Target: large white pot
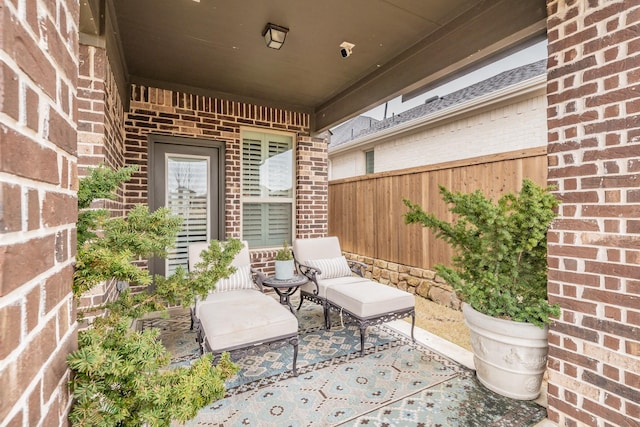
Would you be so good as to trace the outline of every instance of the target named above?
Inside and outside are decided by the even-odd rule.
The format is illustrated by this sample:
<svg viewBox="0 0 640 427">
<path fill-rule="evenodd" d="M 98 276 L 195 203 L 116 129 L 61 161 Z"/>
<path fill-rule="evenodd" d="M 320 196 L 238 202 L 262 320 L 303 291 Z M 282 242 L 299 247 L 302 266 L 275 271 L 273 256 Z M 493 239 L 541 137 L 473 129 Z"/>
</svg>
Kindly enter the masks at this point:
<svg viewBox="0 0 640 427">
<path fill-rule="evenodd" d="M 544 373 L 546 369 L 548 349 L 548 327 L 540 328 L 532 324 L 500 319 L 488 316 L 475 310 L 469 304 L 463 304 L 463 310 L 465 321 L 471 332 L 471 341 L 474 353 L 474 360 L 477 376 L 480 382 L 492 391 L 510 398 L 522 400 L 533 400 L 539 396 Z"/>
</svg>

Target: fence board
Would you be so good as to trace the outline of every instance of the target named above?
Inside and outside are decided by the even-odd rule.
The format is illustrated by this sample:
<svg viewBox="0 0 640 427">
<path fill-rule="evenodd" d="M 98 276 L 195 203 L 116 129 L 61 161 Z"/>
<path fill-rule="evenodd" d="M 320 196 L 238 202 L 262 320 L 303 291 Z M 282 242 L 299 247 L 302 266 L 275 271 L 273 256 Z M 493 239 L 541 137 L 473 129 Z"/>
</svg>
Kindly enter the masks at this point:
<svg viewBox="0 0 640 427">
<path fill-rule="evenodd" d="M 547 185 L 547 165 L 546 146 L 533 149 L 525 150 L 396 171 L 380 173 L 329 182 L 329 234 L 339 237 L 343 250 L 365 256 L 428 269 L 439 263 L 448 263 L 452 254 L 447 244 L 439 240 L 428 230 L 419 225 L 404 225 L 404 215 L 407 210 L 401 200 L 405 198 L 421 205 L 426 211 L 435 213 L 439 218 L 451 220 L 452 215 L 440 197 L 439 186 L 443 185 L 450 190 L 467 192 L 479 190 L 495 199 L 505 192 L 519 190 L 524 176 L 542 185 Z"/>
</svg>

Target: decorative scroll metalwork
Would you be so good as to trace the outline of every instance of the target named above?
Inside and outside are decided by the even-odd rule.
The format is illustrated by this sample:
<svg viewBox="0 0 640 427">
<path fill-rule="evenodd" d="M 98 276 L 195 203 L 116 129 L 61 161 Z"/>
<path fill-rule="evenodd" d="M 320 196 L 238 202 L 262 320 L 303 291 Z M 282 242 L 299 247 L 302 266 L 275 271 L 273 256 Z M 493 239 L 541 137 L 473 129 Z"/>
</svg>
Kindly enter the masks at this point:
<svg viewBox="0 0 640 427">
<path fill-rule="evenodd" d="M 412 341 L 415 341 L 414 335 L 415 319 L 415 308 L 394 312 L 389 312 L 370 318 L 362 318 L 354 314 L 340 306 L 334 304 L 330 301 L 326 300 L 325 313 L 325 320 L 327 324 L 327 329 L 331 328 L 330 316 L 328 315 L 328 311 L 338 311 L 341 315 L 345 314 L 352 319 L 358 324 L 360 331 L 361 351 L 361 355 L 364 355 L 364 343 L 367 327 L 377 325 L 411 316 L 412 320 L 411 335 Z"/>
<path fill-rule="evenodd" d="M 347 260 L 348 265 L 352 272 L 353 272 L 361 277 L 364 277 L 364 272 L 367 268 L 366 264 L 359 261 L 353 260 Z"/>
<path fill-rule="evenodd" d="M 332 310 L 345 314 L 354 319 L 359 326 L 360 331 L 361 349 L 361 355 L 364 355 L 364 341 L 367 327 L 411 316 L 412 317 L 411 338 L 415 342 L 414 334 L 415 320 L 415 306 L 409 309 L 392 312 L 388 312 L 368 318 L 362 318 L 335 304 L 325 298 L 318 296 L 319 287 L 317 281 L 317 274 L 321 273 L 318 269 L 299 263 L 294 253 L 294 258 L 298 271 L 304 275 L 315 284 L 316 288 L 312 293 L 301 290 L 301 296 L 298 308 L 299 311 L 305 299 L 322 306 L 324 310 L 324 322 L 327 329 L 331 327 L 329 312 Z M 364 277 L 364 271 L 367 268 L 367 264 L 354 260 L 347 260 L 350 268 L 353 272 L 361 277 Z"/>
<path fill-rule="evenodd" d="M 293 359 L 292 370 L 294 376 L 298 376 L 297 369 L 297 361 L 299 341 L 299 337 L 296 332 L 296 335 L 277 338 L 271 341 L 267 341 L 253 344 L 243 347 L 213 352 L 209 346 L 208 342 L 202 333 L 201 351 L 205 351 L 214 355 L 213 362 L 214 366 L 218 362 L 223 352 L 228 352 L 234 358 L 241 358 L 248 355 L 257 354 L 258 349 L 263 349 L 265 346 L 272 350 L 276 349 L 288 344 L 293 345 Z"/>
</svg>

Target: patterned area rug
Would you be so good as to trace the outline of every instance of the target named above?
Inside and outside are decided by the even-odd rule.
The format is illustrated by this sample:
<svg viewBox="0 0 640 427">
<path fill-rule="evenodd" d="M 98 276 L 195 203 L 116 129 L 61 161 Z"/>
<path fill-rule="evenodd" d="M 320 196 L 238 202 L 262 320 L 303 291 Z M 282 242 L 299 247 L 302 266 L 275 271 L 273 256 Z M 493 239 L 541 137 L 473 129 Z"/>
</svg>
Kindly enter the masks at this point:
<svg viewBox="0 0 640 427">
<path fill-rule="evenodd" d="M 322 327 L 322 310 L 308 301 L 298 315 L 300 327 L 300 350 L 298 358 L 299 377 L 293 377 L 290 371 L 292 352 L 290 344 L 276 349 L 260 348 L 236 362 L 242 367 L 240 373 L 227 383 L 227 396 L 204 409 L 186 426 L 390 426 L 442 426 L 525 427 L 534 425 L 546 416 L 545 409 L 532 402 L 515 401 L 498 395 L 483 387 L 476 379 L 474 373 L 425 347 L 413 342 L 386 326 L 368 328 L 364 358 L 359 353 L 359 330 L 354 324 L 342 324 L 339 315 L 332 319 L 333 329 L 326 332 Z M 173 355 L 172 364 L 185 364 L 199 356 L 195 335 L 189 329 L 189 315 L 183 312 L 172 315 L 169 319 L 148 319 L 143 321 L 142 328 L 156 327 L 161 329 L 161 338 Z"/>
<path fill-rule="evenodd" d="M 320 364 L 329 365 L 339 363 L 359 357 L 360 339 L 359 328 L 354 324 L 343 324 L 347 319 L 343 319 L 336 313 L 332 313 L 332 331 L 326 331 L 323 326 L 323 313 L 319 306 L 307 302 L 297 314 L 299 325 L 299 351 L 297 361 L 298 374 L 317 368 Z M 288 343 L 277 348 L 263 347 L 252 348 L 243 358 L 233 361 L 240 365 L 240 370 L 234 378 L 226 383 L 227 396 L 253 388 L 259 387 L 291 377 L 293 349 Z M 194 331 L 190 330 L 190 317 L 188 309 L 171 313 L 170 318 L 155 318 L 141 320 L 141 329 L 156 328 L 161 330 L 160 339 L 172 355 L 172 366 L 178 366 L 187 364 L 201 356 Z M 365 341 L 365 351 L 370 352 L 401 345 L 400 335 L 385 327 L 369 327 Z"/>
</svg>

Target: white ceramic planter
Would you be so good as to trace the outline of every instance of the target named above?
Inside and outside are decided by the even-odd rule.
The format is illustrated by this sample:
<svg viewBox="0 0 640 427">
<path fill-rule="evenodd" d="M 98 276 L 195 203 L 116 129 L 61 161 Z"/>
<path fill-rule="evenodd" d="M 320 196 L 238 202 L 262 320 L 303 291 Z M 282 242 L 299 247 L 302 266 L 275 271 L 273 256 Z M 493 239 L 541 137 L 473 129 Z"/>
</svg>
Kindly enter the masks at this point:
<svg viewBox="0 0 640 427">
<path fill-rule="evenodd" d="M 540 328 L 531 324 L 494 318 L 480 313 L 467 304 L 463 304 L 463 310 L 465 321 L 471 332 L 471 342 L 474 353 L 474 360 L 477 376 L 480 382 L 492 391 L 507 397 L 520 400 L 534 400 L 540 395 L 540 389 L 547 363 L 548 345 L 548 327 Z"/>
<path fill-rule="evenodd" d="M 275 275 L 276 279 L 283 280 L 287 280 L 292 278 L 294 274 L 294 260 L 287 260 L 285 261 L 275 260 Z"/>
</svg>

